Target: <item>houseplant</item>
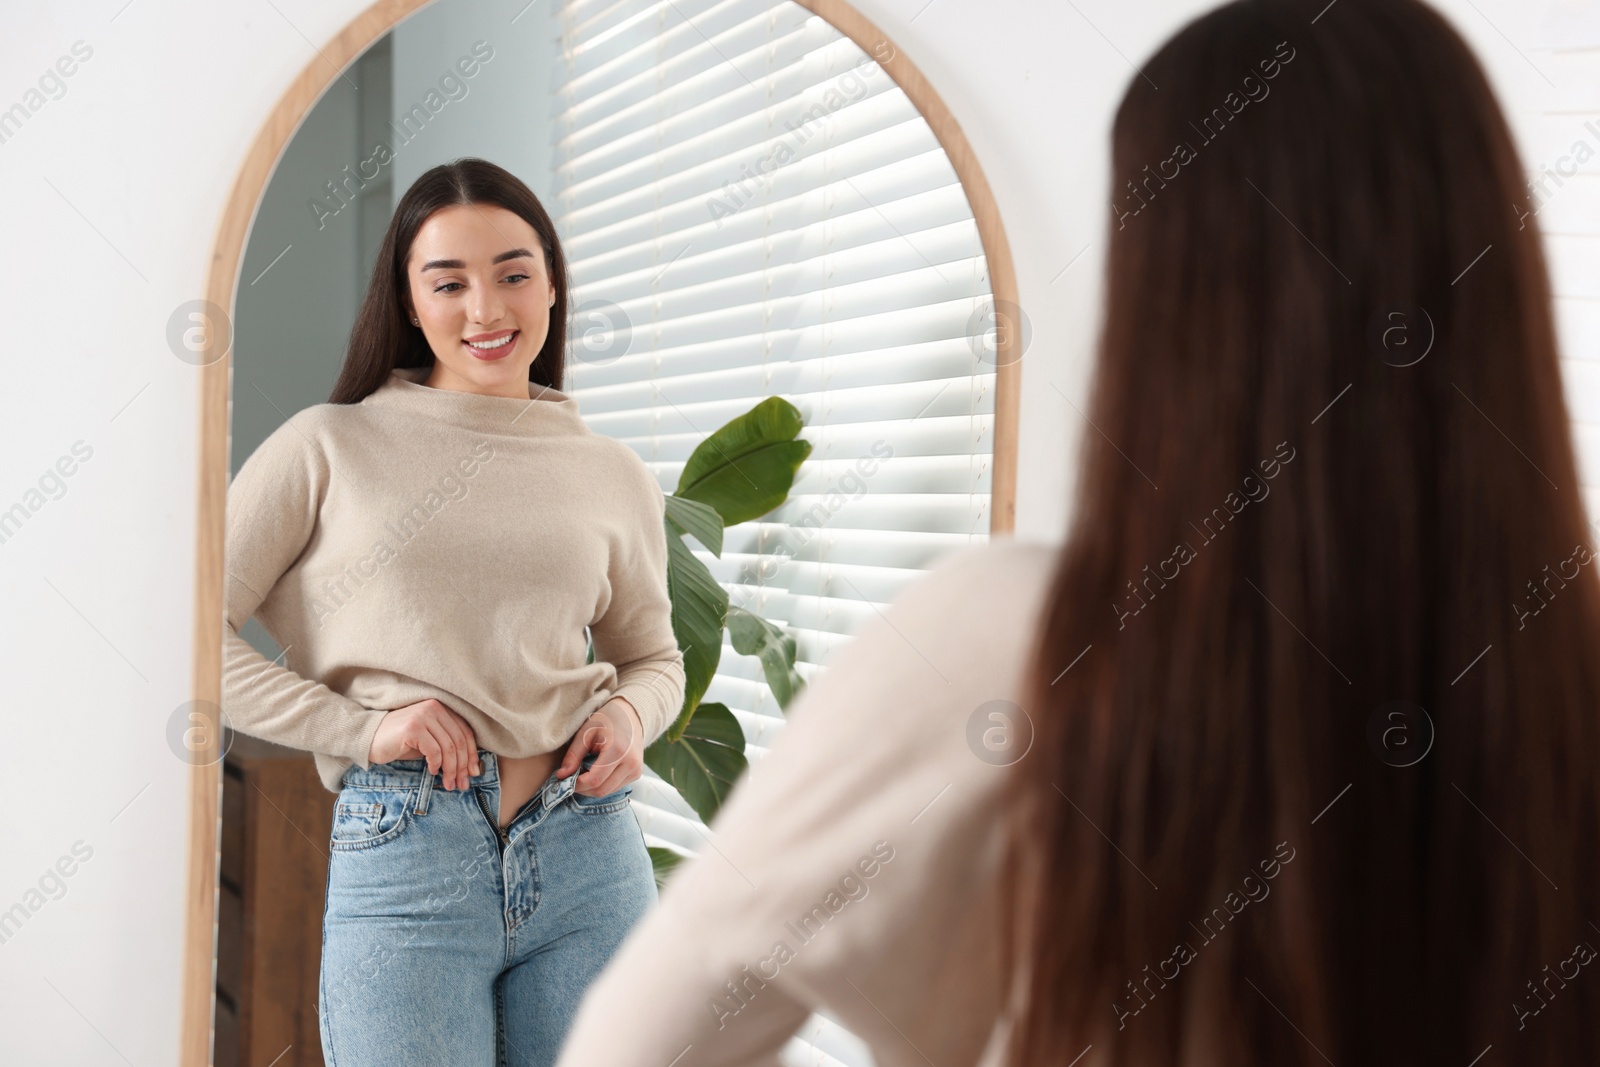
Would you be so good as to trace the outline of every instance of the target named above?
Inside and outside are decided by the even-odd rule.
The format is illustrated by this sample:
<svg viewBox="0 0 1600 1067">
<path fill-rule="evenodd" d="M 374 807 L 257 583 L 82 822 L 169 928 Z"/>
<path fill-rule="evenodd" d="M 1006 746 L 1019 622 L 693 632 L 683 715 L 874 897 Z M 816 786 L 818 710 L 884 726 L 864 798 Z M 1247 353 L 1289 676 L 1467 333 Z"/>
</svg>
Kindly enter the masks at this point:
<svg viewBox="0 0 1600 1067">
<path fill-rule="evenodd" d="M 783 630 L 731 600 L 728 593 L 686 543 L 690 537 L 720 559 L 725 528 L 766 515 L 784 503 L 812 444 L 797 437 L 804 423 L 798 408 L 779 397 L 769 397 L 709 435 L 690 455 L 674 492 L 666 496 L 665 521 L 668 549 L 668 582 L 674 631 L 683 654 L 686 681 L 683 706 L 673 724 L 645 750 L 645 763 L 676 790 L 703 821 L 709 823 L 732 787 L 748 766 L 743 730 L 727 705 L 702 700 L 719 665 L 725 629 L 736 652 L 759 657 L 765 679 L 780 707 L 786 707 L 804 684 L 795 669 L 796 643 Z M 683 856 L 674 849 L 650 847 L 658 884 Z"/>
</svg>

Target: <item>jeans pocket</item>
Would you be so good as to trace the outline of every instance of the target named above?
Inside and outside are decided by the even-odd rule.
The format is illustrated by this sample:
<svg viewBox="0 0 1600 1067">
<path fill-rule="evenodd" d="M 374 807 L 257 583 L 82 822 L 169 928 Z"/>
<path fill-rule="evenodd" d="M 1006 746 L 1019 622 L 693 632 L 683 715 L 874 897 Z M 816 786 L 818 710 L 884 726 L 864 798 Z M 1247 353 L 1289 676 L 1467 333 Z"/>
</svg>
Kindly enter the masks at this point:
<svg viewBox="0 0 1600 1067">
<path fill-rule="evenodd" d="M 618 790 L 602 796 L 590 796 L 574 791 L 571 795 L 574 808 L 583 814 L 606 814 L 620 811 L 628 806 L 633 787 L 631 783 Z"/>
<path fill-rule="evenodd" d="M 341 790 L 335 808 L 329 844 L 330 849 L 337 851 L 352 851 L 377 847 L 397 838 L 411 822 L 414 791 L 351 788 L 347 786 Z"/>
</svg>

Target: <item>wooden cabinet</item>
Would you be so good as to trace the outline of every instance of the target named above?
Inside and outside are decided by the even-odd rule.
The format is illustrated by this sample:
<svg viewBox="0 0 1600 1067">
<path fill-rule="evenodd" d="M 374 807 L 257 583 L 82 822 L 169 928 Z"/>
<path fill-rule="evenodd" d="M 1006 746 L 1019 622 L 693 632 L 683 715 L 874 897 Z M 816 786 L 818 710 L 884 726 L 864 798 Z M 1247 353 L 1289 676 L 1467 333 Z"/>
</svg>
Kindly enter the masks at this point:
<svg viewBox="0 0 1600 1067">
<path fill-rule="evenodd" d="M 311 754 L 234 733 L 224 761 L 217 954 L 214 1064 L 218 1067 L 324 1067 L 320 1044 L 318 992 L 322 923 L 328 865 L 327 846 L 336 796 L 321 785 Z"/>
</svg>

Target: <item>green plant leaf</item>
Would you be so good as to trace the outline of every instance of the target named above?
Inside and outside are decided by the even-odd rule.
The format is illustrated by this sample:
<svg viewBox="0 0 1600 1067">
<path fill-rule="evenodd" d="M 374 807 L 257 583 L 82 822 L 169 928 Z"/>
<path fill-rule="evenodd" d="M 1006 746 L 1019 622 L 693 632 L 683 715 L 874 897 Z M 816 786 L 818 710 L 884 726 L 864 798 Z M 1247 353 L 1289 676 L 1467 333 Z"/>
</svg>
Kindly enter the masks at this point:
<svg viewBox="0 0 1600 1067">
<path fill-rule="evenodd" d="M 658 892 L 665 888 L 666 879 L 686 857 L 681 853 L 669 848 L 648 845 L 647 850 L 650 857 L 655 880 Z"/>
<path fill-rule="evenodd" d="M 781 708 L 786 708 L 804 683 L 794 668 L 797 650 L 796 641 L 776 625 L 742 607 L 732 606 L 727 611 L 727 627 L 735 652 L 746 655 L 757 655 L 760 659 L 766 681 Z"/>
<path fill-rule="evenodd" d="M 686 463 L 674 495 L 710 505 L 721 515 L 724 527 L 763 516 L 785 502 L 799 467 L 811 452 L 811 443 L 796 438 L 804 423 L 797 407 L 775 395 L 764 399 L 748 412 L 731 420 L 699 443 Z"/>
<path fill-rule="evenodd" d="M 678 740 L 668 740 L 664 735 L 646 748 L 644 760 L 653 771 L 676 789 L 703 820 L 709 824 L 734 784 L 748 767 L 744 751 L 746 739 L 733 713 L 722 703 L 708 702 L 697 706 Z"/>
<path fill-rule="evenodd" d="M 677 717 L 664 736 L 673 742 L 679 738 L 716 672 L 722 649 L 722 634 L 728 607 L 728 595 L 701 560 L 691 551 L 680 535 L 669 527 L 667 533 L 668 557 L 668 586 L 672 609 L 672 625 L 679 648 L 683 651 L 685 679 L 685 698 Z"/>
<path fill-rule="evenodd" d="M 732 626 L 734 644 L 742 653 L 757 655 L 781 708 L 787 705 L 803 684 L 794 668 L 796 643 L 777 627 L 742 609 L 730 619 L 728 593 L 684 540 L 692 536 L 720 560 L 725 538 L 724 527 L 764 516 L 787 500 L 798 470 L 811 451 L 811 444 L 797 437 L 804 423 L 798 408 L 779 397 L 768 397 L 706 438 L 689 457 L 675 492 L 667 496 L 664 524 L 668 548 L 668 583 L 674 633 L 684 658 L 685 697 L 673 724 L 646 751 L 646 762 L 709 823 L 730 788 L 747 767 L 744 735 L 731 711 L 719 703 L 700 704 L 719 665 L 724 626 Z"/>
<path fill-rule="evenodd" d="M 720 558 L 723 544 L 723 525 L 721 515 L 708 504 L 667 494 L 665 500 L 668 529 L 693 536 L 715 556 Z"/>
</svg>

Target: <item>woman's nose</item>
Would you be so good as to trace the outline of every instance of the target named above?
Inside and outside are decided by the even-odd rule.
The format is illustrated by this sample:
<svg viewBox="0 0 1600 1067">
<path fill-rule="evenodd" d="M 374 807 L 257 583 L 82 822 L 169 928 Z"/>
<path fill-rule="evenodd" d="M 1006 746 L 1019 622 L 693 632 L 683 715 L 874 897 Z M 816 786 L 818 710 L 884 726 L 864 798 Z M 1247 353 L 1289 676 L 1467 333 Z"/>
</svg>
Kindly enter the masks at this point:
<svg viewBox="0 0 1600 1067">
<path fill-rule="evenodd" d="M 476 298 L 473 302 L 472 311 L 477 323 L 486 328 L 492 328 L 502 319 L 504 302 L 491 283 L 488 287 L 479 286 L 476 291 Z"/>
</svg>

